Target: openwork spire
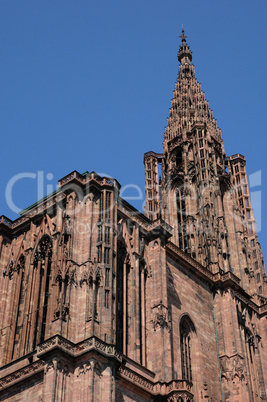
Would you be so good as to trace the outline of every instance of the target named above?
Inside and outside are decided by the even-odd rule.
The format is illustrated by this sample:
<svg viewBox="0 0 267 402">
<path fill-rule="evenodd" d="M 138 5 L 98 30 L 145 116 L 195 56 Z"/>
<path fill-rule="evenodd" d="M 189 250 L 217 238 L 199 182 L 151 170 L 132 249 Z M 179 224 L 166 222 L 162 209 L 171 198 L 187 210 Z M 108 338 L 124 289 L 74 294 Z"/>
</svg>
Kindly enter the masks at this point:
<svg viewBox="0 0 267 402">
<path fill-rule="evenodd" d="M 191 64 L 192 58 L 192 53 L 189 46 L 186 41 L 187 37 L 182 28 L 181 39 L 181 43 L 178 54 L 178 59 L 180 63 L 178 77 L 173 94 L 172 105 L 169 111 L 169 117 L 167 120 L 167 126 L 165 130 L 164 141 L 164 149 L 166 153 L 168 143 L 178 137 L 186 139 L 187 137 L 187 133 L 192 131 L 193 126 L 197 123 L 205 124 L 211 136 L 214 137 L 217 141 L 221 142 L 221 134 L 216 121 L 213 117 L 213 114 L 208 102 L 205 98 L 205 95 L 195 77 L 195 68 L 193 64 Z"/>
</svg>

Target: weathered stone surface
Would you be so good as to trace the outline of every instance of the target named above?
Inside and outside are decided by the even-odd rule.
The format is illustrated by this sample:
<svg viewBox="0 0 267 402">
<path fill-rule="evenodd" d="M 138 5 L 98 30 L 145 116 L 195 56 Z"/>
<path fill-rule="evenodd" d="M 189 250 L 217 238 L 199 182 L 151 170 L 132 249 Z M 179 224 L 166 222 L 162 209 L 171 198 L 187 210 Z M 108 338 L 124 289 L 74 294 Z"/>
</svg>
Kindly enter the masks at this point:
<svg viewBox="0 0 267 402">
<path fill-rule="evenodd" d="M 178 56 L 180 67 L 164 138 L 163 153 L 145 153 L 146 217 L 119 197 L 120 185 L 116 180 L 99 176 L 93 172 L 82 174 L 74 171 L 59 181 L 59 190 L 22 212 L 22 216 L 13 222 L 4 216 L 0 217 L 0 399 L 11 401 L 146 401 L 152 400 L 179 401 L 249 401 L 266 400 L 267 368 L 267 312 L 266 275 L 250 202 L 244 157 L 239 154 L 226 158 L 220 131 L 199 84 L 196 80 L 191 51 L 183 31 Z M 158 163 L 162 165 L 162 180 L 159 182 Z"/>
</svg>

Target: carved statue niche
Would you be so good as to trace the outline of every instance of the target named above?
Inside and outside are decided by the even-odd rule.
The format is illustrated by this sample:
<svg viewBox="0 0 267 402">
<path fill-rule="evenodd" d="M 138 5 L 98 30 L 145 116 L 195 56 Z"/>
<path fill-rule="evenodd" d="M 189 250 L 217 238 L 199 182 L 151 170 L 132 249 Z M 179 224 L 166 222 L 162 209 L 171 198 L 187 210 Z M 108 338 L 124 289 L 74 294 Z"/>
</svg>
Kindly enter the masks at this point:
<svg viewBox="0 0 267 402">
<path fill-rule="evenodd" d="M 4 277 L 7 276 L 10 278 L 8 279 L 12 279 L 14 272 L 14 260 L 12 257 L 11 259 L 6 270 L 3 271 L 3 275 Z"/>
<path fill-rule="evenodd" d="M 171 329 L 171 321 L 169 316 L 169 312 L 167 307 L 163 305 L 162 301 L 157 305 L 155 306 L 151 309 L 152 315 L 151 323 L 155 331 L 159 328 L 163 329 L 166 328 L 170 333 Z"/>
<path fill-rule="evenodd" d="M 99 294 L 99 288 L 102 278 L 101 271 L 100 267 L 97 267 L 95 271 L 93 279 L 92 299 L 92 319 L 93 317 L 96 321 L 98 317 L 98 307 L 99 297 L 98 292 Z"/>
<path fill-rule="evenodd" d="M 69 239 L 71 235 L 71 219 L 69 215 L 68 214 L 64 216 L 63 233 L 61 234 L 63 234 L 62 238 L 63 242 L 62 241 L 60 243 L 62 244 L 63 243 L 63 249 L 64 249 L 63 253 L 64 255 L 64 251 L 67 250 L 67 246 Z M 67 258 L 67 256 L 65 255 L 63 256 Z"/>
<path fill-rule="evenodd" d="M 19 273 L 21 271 L 19 270 L 24 270 L 25 266 L 25 255 L 23 254 L 18 253 L 19 256 L 20 254 L 19 258 L 15 259 L 14 260 L 14 255 L 12 250 L 10 261 L 7 267 L 3 272 L 3 277 L 9 276 L 9 279 L 12 279 L 15 272 Z"/>
<path fill-rule="evenodd" d="M 71 283 L 75 283 L 74 280 L 74 275 L 75 277 L 74 270 L 72 272 L 68 266 L 66 270 L 63 274 L 59 270 L 55 281 L 58 286 L 58 290 L 57 303 L 56 309 L 54 311 L 54 319 L 61 319 L 65 321 L 66 321 L 67 317 L 69 314 L 69 305 L 70 291 L 70 287 Z M 70 270 L 71 272 L 71 278 L 69 275 Z"/>
<path fill-rule="evenodd" d="M 102 279 L 102 272 L 100 266 L 98 266 L 96 262 L 89 261 L 89 268 L 88 263 L 84 264 L 84 268 L 80 275 L 79 285 L 82 289 L 86 285 L 86 321 L 91 321 L 94 316 L 94 320 L 97 320 L 98 314 L 98 306 L 99 302 L 98 297 L 99 287 L 101 283 Z"/>
<path fill-rule="evenodd" d="M 25 256 L 22 254 L 21 254 L 17 263 L 17 265 L 16 269 L 19 273 L 20 270 L 24 270 L 25 268 Z"/>
<path fill-rule="evenodd" d="M 40 262 L 42 267 L 44 264 L 46 259 L 48 259 L 48 262 L 51 262 L 52 252 L 52 243 L 51 239 L 48 235 L 44 235 L 39 242 L 34 255 L 33 265 L 36 270 L 38 266 L 38 262 Z"/>
</svg>

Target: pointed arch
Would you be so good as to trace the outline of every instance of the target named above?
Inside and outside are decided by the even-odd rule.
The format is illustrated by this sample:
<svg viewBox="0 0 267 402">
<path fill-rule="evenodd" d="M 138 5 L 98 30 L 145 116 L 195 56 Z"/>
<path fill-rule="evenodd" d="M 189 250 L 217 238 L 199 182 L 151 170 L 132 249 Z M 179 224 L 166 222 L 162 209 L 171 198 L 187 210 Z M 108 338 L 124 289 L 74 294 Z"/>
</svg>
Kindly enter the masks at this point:
<svg viewBox="0 0 267 402">
<path fill-rule="evenodd" d="M 192 342 L 193 338 L 196 333 L 195 327 L 193 323 L 188 314 L 181 315 L 179 328 L 180 330 L 180 340 L 181 358 L 182 380 L 193 381 L 192 370 Z"/>
<path fill-rule="evenodd" d="M 183 313 L 180 317 L 179 323 L 181 326 L 181 323 L 185 322 L 188 327 L 189 327 L 191 332 L 195 334 L 197 333 L 195 332 L 197 332 L 194 324 L 193 321 L 188 313 Z"/>
</svg>

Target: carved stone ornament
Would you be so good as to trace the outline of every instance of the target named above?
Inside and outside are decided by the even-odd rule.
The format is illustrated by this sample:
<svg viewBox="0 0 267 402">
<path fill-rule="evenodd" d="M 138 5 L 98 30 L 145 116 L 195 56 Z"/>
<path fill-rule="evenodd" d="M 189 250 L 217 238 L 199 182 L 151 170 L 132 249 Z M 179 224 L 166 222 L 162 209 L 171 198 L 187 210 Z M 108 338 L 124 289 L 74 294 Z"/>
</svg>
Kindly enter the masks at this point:
<svg viewBox="0 0 267 402">
<path fill-rule="evenodd" d="M 171 330 L 171 324 L 170 320 L 168 316 L 168 309 L 166 306 L 165 307 L 161 301 L 157 306 L 153 307 L 152 312 L 152 318 L 151 322 L 154 328 L 154 330 L 155 332 L 157 328 L 165 329 L 164 328 L 168 329 L 169 333 Z"/>
<path fill-rule="evenodd" d="M 8 275 L 7 276 L 10 278 L 8 279 L 12 279 L 15 269 L 14 271 L 14 262 L 13 258 L 12 258 L 9 264 L 8 268 L 8 272 L 6 271 L 4 271 L 4 276 Z"/>
<path fill-rule="evenodd" d="M 251 330 L 249 327 L 245 327 L 246 340 L 249 344 L 251 346 L 255 349 L 257 349 L 259 344 L 261 340 L 261 336 L 258 333 L 256 329 L 254 324 L 251 324 Z"/>
<path fill-rule="evenodd" d="M 171 395 L 171 396 L 167 398 L 167 402 L 185 402 L 183 401 L 189 402 L 193 401 L 193 398 L 190 394 L 190 397 L 187 393 L 181 392 L 176 392 Z"/>
<path fill-rule="evenodd" d="M 51 238 L 47 235 L 44 235 L 41 239 L 38 245 L 34 255 L 34 259 L 33 264 L 34 268 L 37 268 L 38 264 L 38 261 L 44 261 L 46 257 L 50 261 L 51 261 L 52 253 L 52 242 Z"/>
<path fill-rule="evenodd" d="M 21 381 L 21 380 L 24 376 L 29 374 L 33 374 L 42 370 L 43 370 L 44 362 L 39 360 L 19 370 L 14 373 L 8 375 L 0 380 L 0 389 L 4 388 L 8 386 L 13 382 Z"/>
<path fill-rule="evenodd" d="M 76 373 L 77 377 L 78 377 L 83 374 L 84 374 L 89 371 L 92 370 L 92 363 L 89 361 L 86 362 L 82 364 L 78 367 L 76 369 Z"/>
<path fill-rule="evenodd" d="M 226 356 L 222 357 L 220 362 L 221 364 L 221 375 L 222 379 L 226 382 L 233 381 L 237 376 L 240 381 L 245 381 L 246 377 L 246 374 L 244 368 L 243 359 L 238 355 L 236 355 L 230 358 Z"/>
<path fill-rule="evenodd" d="M 97 375 L 101 377 L 102 377 L 102 368 L 100 363 L 98 362 L 96 362 L 94 366 L 94 370 Z"/>
<path fill-rule="evenodd" d="M 67 316 L 69 315 L 69 303 L 62 303 L 62 300 L 60 296 L 57 300 L 57 305 L 55 310 L 54 311 L 54 320 L 59 319 L 61 319 L 65 321 Z"/>
<path fill-rule="evenodd" d="M 86 261 L 88 262 L 83 263 L 83 269 L 78 276 L 78 282 L 81 288 L 84 284 L 91 286 L 93 282 L 97 282 L 98 286 L 103 278 L 102 272 L 100 266 L 99 266 L 94 263 L 90 261 Z"/>
<path fill-rule="evenodd" d="M 116 359 L 116 361 L 122 362 L 122 354 L 114 345 L 110 345 L 99 339 L 94 337 L 89 338 L 82 342 L 75 344 L 58 335 L 57 335 L 52 338 L 45 341 L 37 347 L 37 355 L 38 357 L 49 351 L 53 350 L 54 348 L 58 348 L 63 349 L 65 353 L 69 353 L 73 356 L 80 355 L 80 353 L 92 350 L 97 350 L 101 355 L 112 357 Z"/>
<path fill-rule="evenodd" d="M 55 359 L 48 361 L 48 362 L 45 366 L 44 373 L 46 374 L 51 370 L 49 369 L 56 370 L 63 373 L 64 375 L 69 376 L 69 369 L 67 364 L 63 364 L 63 362 L 59 359 Z"/>
<path fill-rule="evenodd" d="M 137 374 L 131 370 L 125 367 L 121 366 L 119 369 L 119 372 L 120 376 L 125 378 L 131 382 L 137 384 L 144 389 L 148 390 L 148 391 L 153 393 L 154 389 L 154 384 L 150 381 L 146 380 L 145 378 L 140 375 Z"/>
<path fill-rule="evenodd" d="M 49 361 L 45 367 L 45 371 L 44 369 L 45 374 L 51 369 L 55 370 L 55 366 L 53 361 L 51 361 L 53 360 Z"/>
</svg>

